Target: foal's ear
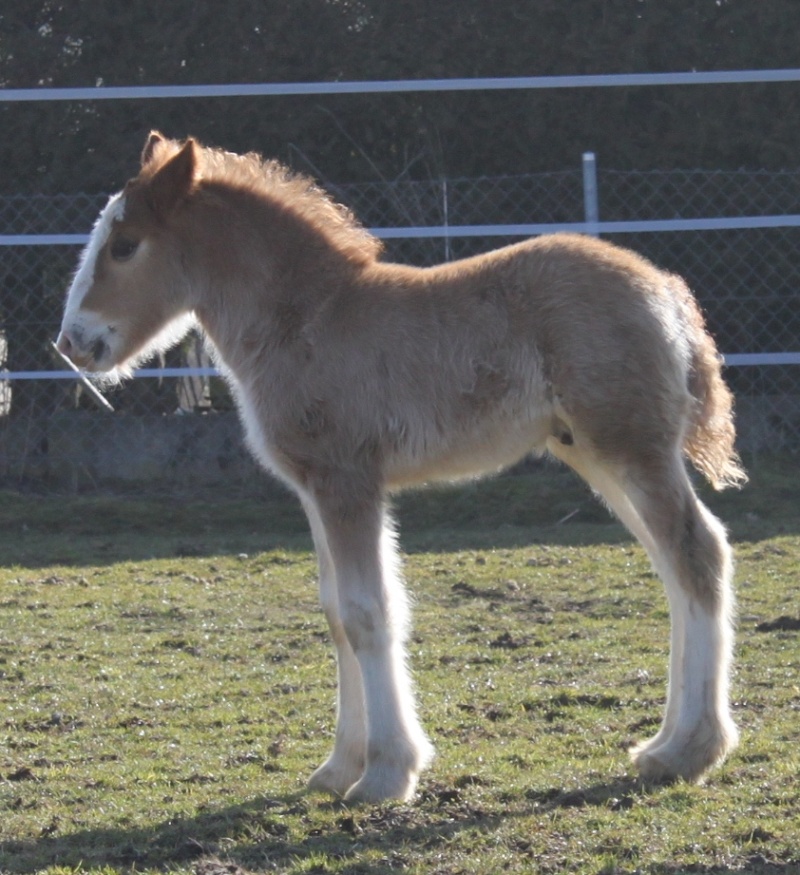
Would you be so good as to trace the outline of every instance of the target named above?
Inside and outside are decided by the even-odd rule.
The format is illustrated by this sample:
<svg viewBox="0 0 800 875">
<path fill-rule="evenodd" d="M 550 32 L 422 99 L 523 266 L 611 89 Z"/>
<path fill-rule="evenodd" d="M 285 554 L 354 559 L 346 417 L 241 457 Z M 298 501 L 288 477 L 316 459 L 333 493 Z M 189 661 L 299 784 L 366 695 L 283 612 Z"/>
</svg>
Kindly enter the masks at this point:
<svg viewBox="0 0 800 875">
<path fill-rule="evenodd" d="M 143 167 L 150 163 L 159 144 L 165 141 L 165 139 L 162 134 L 158 131 L 153 130 L 149 135 L 141 154 L 141 166 Z"/>
<path fill-rule="evenodd" d="M 150 180 L 147 189 L 148 202 L 158 216 L 165 217 L 178 203 L 189 195 L 194 187 L 197 163 L 196 142 L 190 137 L 181 149 L 162 166 L 156 172 Z"/>
</svg>

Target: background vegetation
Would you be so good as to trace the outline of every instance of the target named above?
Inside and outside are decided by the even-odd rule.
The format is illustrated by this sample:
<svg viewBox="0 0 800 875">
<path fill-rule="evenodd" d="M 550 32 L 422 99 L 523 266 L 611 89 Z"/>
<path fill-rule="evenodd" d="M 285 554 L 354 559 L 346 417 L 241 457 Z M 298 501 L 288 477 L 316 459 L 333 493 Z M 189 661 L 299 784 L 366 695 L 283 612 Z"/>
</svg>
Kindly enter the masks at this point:
<svg viewBox="0 0 800 875">
<path fill-rule="evenodd" d="M 293 0 L 229 0 L 222 9 L 215 0 L 142 0 L 124 5 L 113 0 L 25 0 L 0 4 L 0 87 L 168 84 L 539 75 L 796 67 L 800 64 L 800 5 L 792 0 L 576 0 L 502 0 Z M 159 126 L 175 137 L 192 133 L 209 142 L 238 150 L 253 148 L 283 159 L 328 181 L 344 182 L 407 175 L 415 178 L 469 176 L 574 168 L 585 150 L 596 150 L 604 166 L 625 169 L 685 167 L 772 169 L 797 166 L 800 91 L 795 84 L 412 95 L 0 105 L 1 192 L 113 191 L 126 180 L 147 130 Z"/>
</svg>

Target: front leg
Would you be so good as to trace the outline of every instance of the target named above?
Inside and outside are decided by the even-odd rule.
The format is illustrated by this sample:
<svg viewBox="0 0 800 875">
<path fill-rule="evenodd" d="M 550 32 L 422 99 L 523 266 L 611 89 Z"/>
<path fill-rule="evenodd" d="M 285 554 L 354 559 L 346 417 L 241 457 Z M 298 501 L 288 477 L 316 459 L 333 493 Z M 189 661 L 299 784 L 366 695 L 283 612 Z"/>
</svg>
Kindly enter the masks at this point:
<svg viewBox="0 0 800 875">
<path fill-rule="evenodd" d="M 365 769 L 362 776 L 347 792 L 346 799 L 353 801 L 379 801 L 392 798 L 406 800 L 413 795 L 419 774 L 432 757 L 432 749 L 418 721 L 412 686 L 407 667 L 406 641 L 408 625 L 407 601 L 399 571 L 395 541 L 381 502 L 377 501 L 368 505 L 362 501 L 354 508 L 327 508 L 321 501 L 320 511 L 335 572 L 341 623 L 358 664 L 363 685 L 367 740 Z"/>
<path fill-rule="evenodd" d="M 358 781 L 364 770 L 366 759 L 366 719 L 361 671 L 342 624 L 335 572 L 324 530 L 315 506 L 305 499 L 303 503 L 310 524 L 319 566 L 320 599 L 330 630 L 336 652 L 337 670 L 337 702 L 335 739 L 333 751 L 326 761 L 311 776 L 308 786 L 313 790 L 320 790 L 342 796 Z"/>
</svg>

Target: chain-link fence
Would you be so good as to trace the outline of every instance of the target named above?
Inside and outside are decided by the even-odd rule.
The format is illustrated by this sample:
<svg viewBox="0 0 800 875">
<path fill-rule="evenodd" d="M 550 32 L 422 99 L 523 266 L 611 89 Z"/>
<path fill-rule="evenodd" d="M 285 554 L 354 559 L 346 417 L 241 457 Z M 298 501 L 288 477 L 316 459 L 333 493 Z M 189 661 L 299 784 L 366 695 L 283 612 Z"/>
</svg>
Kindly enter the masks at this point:
<svg viewBox="0 0 800 875">
<path fill-rule="evenodd" d="M 232 406 L 224 385 L 217 378 L 189 377 L 133 380 L 106 393 L 116 412 L 113 425 L 79 382 L 35 375 L 64 367 L 54 361 L 50 343 L 58 330 L 64 293 L 80 252 L 74 245 L 17 245 L 0 247 L 0 480 L 63 480 L 63 465 L 71 470 L 73 486 L 99 470 L 109 427 L 120 444 L 129 446 L 134 434 L 158 456 L 157 441 L 174 446 L 165 436 L 166 420 L 173 421 L 169 428 L 182 435 L 172 452 L 189 456 L 190 435 L 217 429 L 217 424 L 175 424 L 175 412 L 199 414 L 229 411 Z M 798 352 L 800 348 L 800 227 L 770 227 L 704 231 L 639 232 L 611 235 L 616 242 L 634 248 L 663 267 L 683 275 L 699 297 L 719 346 L 725 354 Z M 367 226 L 381 228 L 444 226 L 453 231 L 435 238 L 386 240 L 386 259 L 429 265 L 483 251 L 519 238 L 459 236 L 459 225 L 566 224 L 584 221 L 584 179 L 580 170 L 517 177 L 387 182 L 328 186 L 335 197 L 348 204 Z M 800 172 L 698 171 L 634 172 L 602 171 L 597 178 L 600 218 L 605 222 L 794 214 L 800 201 Z M 727 377 L 737 395 L 743 451 L 796 450 L 800 445 L 800 364 L 760 364 L 728 368 Z M 85 234 L 107 198 L 103 196 L 0 197 L 0 235 Z M 217 449 L 211 464 L 221 469 L 237 467 L 244 453 L 234 438 L 220 432 L 212 443 Z M 200 342 L 191 338 L 160 364 L 172 367 L 205 364 Z M 107 462 L 125 479 L 123 459 Z M 172 472 L 181 469 L 172 458 Z"/>
</svg>

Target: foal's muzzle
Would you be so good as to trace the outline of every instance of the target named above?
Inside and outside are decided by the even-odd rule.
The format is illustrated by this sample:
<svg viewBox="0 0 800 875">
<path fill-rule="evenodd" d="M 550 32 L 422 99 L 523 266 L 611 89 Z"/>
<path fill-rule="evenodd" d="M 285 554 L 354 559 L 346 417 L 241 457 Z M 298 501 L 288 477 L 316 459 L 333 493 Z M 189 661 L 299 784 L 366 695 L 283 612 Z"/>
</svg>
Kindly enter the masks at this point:
<svg viewBox="0 0 800 875">
<path fill-rule="evenodd" d="M 83 333 L 79 328 L 71 330 L 62 329 L 56 343 L 56 349 L 78 367 L 89 371 L 101 369 L 101 362 L 110 352 L 108 344 L 101 336 L 90 340 L 84 338 Z"/>
</svg>

